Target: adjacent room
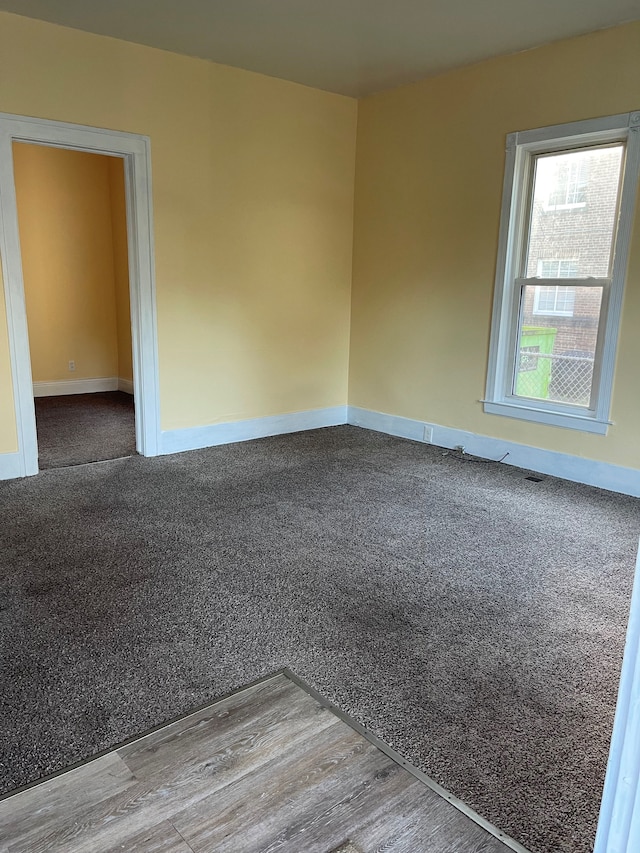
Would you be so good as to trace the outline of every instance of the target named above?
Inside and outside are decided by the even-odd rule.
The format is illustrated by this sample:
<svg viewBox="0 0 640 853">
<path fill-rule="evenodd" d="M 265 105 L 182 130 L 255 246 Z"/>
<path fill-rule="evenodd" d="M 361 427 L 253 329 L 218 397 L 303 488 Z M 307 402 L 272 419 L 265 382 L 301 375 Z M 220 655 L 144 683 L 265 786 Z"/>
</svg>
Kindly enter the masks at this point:
<svg viewBox="0 0 640 853">
<path fill-rule="evenodd" d="M 135 454 L 135 437 L 125 192 L 123 159 L 61 148 L 13 143 L 13 163 L 36 414 L 39 468 L 63 467 Z"/>
<path fill-rule="evenodd" d="M 268 11 L 254 2 L 161 2 L 152 17 L 137 3 L 0 2 L 0 249 L 4 282 L 0 294 L 0 632 L 3 652 L 0 697 L 0 826 L 12 851 L 96 849 L 216 851 L 583 853 L 631 853 L 637 814 L 623 809 L 614 776 L 639 777 L 615 746 L 626 732 L 615 716 L 623 652 L 639 621 L 631 602 L 640 530 L 640 394 L 640 217 L 636 216 L 640 148 L 640 7 L 624 0 L 519 8 L 500 0 L 487 4 L 333 3 Z M 64 824 L 65 770 L 80 762 L 86 803 Z M 169 764 L 160 748 L 181 743 L 190 763 L 160 784 Z M 94 760 L 105 763 L 108 783 L 100 795 L 92 792 Z M 35 806 L 43 778 L 63 791 Z M 204 743 L 203 726 L 216 724 L 228 740 Z M 134 835 L 122 821 L 134 802 L 141 816 Z M 95 843 L 80 839 L 75 824 L 95 829 Z M 335 774 L 351 766 L 356 782 Z"/>
</svg>

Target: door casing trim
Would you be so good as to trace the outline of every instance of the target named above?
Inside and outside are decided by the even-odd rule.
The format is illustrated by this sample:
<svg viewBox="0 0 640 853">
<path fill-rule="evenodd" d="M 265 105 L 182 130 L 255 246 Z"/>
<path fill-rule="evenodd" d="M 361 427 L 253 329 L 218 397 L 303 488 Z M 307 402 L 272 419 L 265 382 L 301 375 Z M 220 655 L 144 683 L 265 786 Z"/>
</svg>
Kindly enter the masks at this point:
<svg viewBox="0 0 640 853">
<path fill-rule="evenodd" d="M 158 454 L 160 429 L 158 364 L 150 142 L 149 138 L 141 135 L 35 118 L 0 113 L 0 251 L 4 286 L 18 448 L 17 476 L 26 476 L 38 473 L 38 452 L 28 331 L 15 188 L 12 143 L 16 141 L 119 157 L 124 160 L 132 339 L 132 352 L 136 431 L 136 448 L 144 457 Z"/>
</svg>

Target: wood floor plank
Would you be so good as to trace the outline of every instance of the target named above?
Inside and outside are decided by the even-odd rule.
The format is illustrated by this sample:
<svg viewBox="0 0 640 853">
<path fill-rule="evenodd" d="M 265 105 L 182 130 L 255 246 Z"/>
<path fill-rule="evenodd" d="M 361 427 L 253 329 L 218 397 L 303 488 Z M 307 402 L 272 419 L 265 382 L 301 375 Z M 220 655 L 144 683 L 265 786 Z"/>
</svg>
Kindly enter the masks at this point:
<svg viewBox="0 0 640 853">
<path fill-rule="evenodd" d="M 506 846 L 362 736 L 317 699 L 283 675 L 239 693 L 61 776 L 0 802 L 0 853 L 263 853 L 328 853 L 350 840 L 365 853 L 510 853 Z"/>
<path fill-rule="evenodd" d="M 12 838 L 10 851 L 29 850 L 30 840 L 37 834 L 46 835 L 57 832 L 62 824 L 66 823 L 70 811 L 78 815 L 125 791 L 135 784 L 135 778 L 124 762 L 113 752 L 26 790 L 0 802 L 0 838 Z"/>
<path fill-rule="evenodd" d="M 316 789 L 301 792 L 292 805 L 292 814 L 288 823 L 259 847 L 261 853 L 297 853 L 302 849 L 311 853 L 324 853 L 328 849 L 339 846 L 352 836 L 354 829 L 372 813 L 381 813 L 387 823 L 395 821 L 395 814 L 387 806 L 398 793 L 409 791 L 415 779 L 389 758 L 386 764 L 381 762 L 379 750 L 370 745 L 371 752 L 366 757 L 377 756 L 375 762 L 369 767 L 363 762 L 351 765 L 345 773 L 343 768 L 338 770 L 337 778 L 328 779 L 329 785 L 325 791 Z"/>
<path fill-rule="evenodd" d="M 192 849 L 184 840 L 173 826 L 167 820 L 149 829 L 126 838 L 112 847 L 104 848 L 103 853 L 193 853 Z"/>
<path fill-rule="evenodd" d="M 182 759 L 173 752 L 168 762 L 161 755 L 159 764 L 151 772 L 145 762 L 136 768 L 135 783 L 124 792 L 108 799 L 87 811 L 79 805 L 73 821 L 48 833 L 28 833 L 25 839 L 30 844 L 29 853 L 58 849 L 49 845 L 63 845 L 67 853 L 90 853 L 109 842 L 142 832 L 245 776 L 251 776 L 266 762 L 281 754 L 288 743 L 294 751 L 299 742 L 304 742 L 311 732 L 321 731 L 340 722 L 329 710 L 321 708 L 315 700 L 297 694 L 275 709 L 269 705 L 263 710 L 259 701 L 252 723 L 241 726 L 234 738 L 225 731 L 222 744 L 217 744 L 215 720 L 211 719 L 208 741 L 198 737 L 198 749 L 194 755 L 186 748 Z M 159 748 L 160 753 L 163 746 L 173 749 L 175 740 L 167 736 Z M 290 705 L 294 699 L 298 713 L 291 715 Z M 135 752 L 124 760 L 126 764 L 140 754 Z M 16 847 L 15 853 L 22 853 L 23 847 Z M 159 755 L 150 750 L 149 758 Z M 172 725 L 179 730 L 181 722 Z M 180 741 L 188 747 L 188 739 Z M 145 778 L 137 779 L 139 771 Z M 281 729 L 282 719 L 286 725 Z"/>
<path fill-rule="evenodd" d="M 172 822 L 197 853 L 233 853 L 238 837 L 243 839 L 244 848 L 248 851 L 269 849 L 280 844 L 282 850 L 293 848 L 282 846 L 290 834 L 300 834 L 299 826 L 309 822 L 313 814 L 323 814 L 335 803 L 356 798 L 377 779 L 397 776 L 398 766 L 343 722 L 313 735 L 296 750 L 290 750 L 278 761 L 262 767 L 258 773 L 244 778 L 222 790 L 216 797 L 203 800 L 193 808 L 173 817 Z M 326 850 L 343 840 L 344 828 L 325 822 L 323 845 Z M 304 850 L 309 842 L 305 835 Z"/>
<path fill-rule="evenodd" d="M 200 764 L 203 749 L 211 751 L 212 735 L 215 731 L 215 753 L 219 762 L 228 761 L 230 756 L 237 753 L 239 742 L 254 742 L 257 731 L 273 731 L 277 728 L 284 733 L 290 726 L 292 733 L 316 719 L 321 729 L 324 720 L 331 722 L 327 710 L 283 676 L 252 689 L 250 694 L 231 698 L 165 728 L 118 750 L 118 754 L 140 781 L 161 773 L 173 773 L 174 766 L 194 761 Z"/>
<path fill-rule="evenodd" d="M 194 712 L 140 737 L 121 747 L 117 751 L 122 758 L 134 760 L 135 755 L 151 752 L 166 742 L 173 740 L 182 733 L 188 733 L 188 738 L 197 737 L 199 729 L 205 731 L 205 738 L 208 734 L 207 725 L 211 720 L 221 725 L 226 720 L 230 725 L 239 727 L 256 716 L 268 712 L 270 704 L 278 707 L 282 701 L 294 701 L 297 696 L 296 685 L 283 675 L 279 674 L 273 677 L 210 704 Z"/>
<path fill-rule="evenodd" d="M 393 761 L 388 769 L 368 775 L 364 768 L 348 767 L 348 786 L 332 781 L 333 787 L 329 792 L 311 791 L 306 801 L 295 803 L 295 814 L 288 825 L 267 843 L 262 841 L 254 848 L 262 853 L 298 853 L 303 849 L 308 853 L 321 853 L 347 839 L 353 840 L 363 850 L 379 850 L 412 853 L 419 850 L 427 850 L 431 853 L 504 853 L 504 845 L 477 825 L 469 827 L 469 819 L 457 809 Z M 198 853 L 205 853 L 206 847 L 200 848 L 195 844 Z M 328 802 L 332 803 L 324 812 L 321 808 Z M 293 801 L 287 805 L 294 808 Z"/>
<path fill-rule="evenodd" d="M 387 853 L 413 853 L 417 850 L 427 850 L 431 853 L 505 853 L 506 849 L 503 843 L 473 822 L 456 808 L 411 775 L 412 782 L 396 796 L 392 795 L 377 809 L 372 809 L 360 824 L 352 827 L 350 838 L 363 850 L 383 850 Z"/>
</svg>

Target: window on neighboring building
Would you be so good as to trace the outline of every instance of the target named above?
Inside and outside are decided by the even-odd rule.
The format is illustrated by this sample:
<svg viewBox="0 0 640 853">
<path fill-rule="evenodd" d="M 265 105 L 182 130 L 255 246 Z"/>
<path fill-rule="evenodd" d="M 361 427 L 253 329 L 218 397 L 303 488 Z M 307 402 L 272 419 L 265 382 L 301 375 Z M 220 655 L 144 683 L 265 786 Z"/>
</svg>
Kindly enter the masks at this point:
<svg viewBox="0 0 640 853">
<path fill-rule="evenodd" d="M 533 308 L 533 314 L 550 316 L 554 315 L 561 316 L 572 316 L 575 302 L 575 288 L 555 285 L 556 286 L 539 286 L 535 287 Z"/>
<path fill-rule="evenodd" d="M 533 307 L 533 314 L 542 315 L 572 316 L 575 302 L 575 287 L 552 285 L 542 285 L 535 288 Z M 573 278 L 578 278 L 578 264 L 576 260 L 558 259 L 539 259 L 537 266 L 537 277 L 546 279 Z"/>
<path fill-rule="evenodd" d="M 605 434 L 608 424 L 617 338 L 636 190 L 640 168 L 640 113 L 602 119 L 509 135 L 487 393 L 484 411 Z"/>
<path fill-rule="evenodd" d="M 537 277 L 542 278 L 577 278 L 579 273 L 579 268 L 578 261 L 574 259 L 569 260 L 565 259 L 555 259 L 551 260 L 545 259 L 539 259 L 537 262 Z"/>
</svg>

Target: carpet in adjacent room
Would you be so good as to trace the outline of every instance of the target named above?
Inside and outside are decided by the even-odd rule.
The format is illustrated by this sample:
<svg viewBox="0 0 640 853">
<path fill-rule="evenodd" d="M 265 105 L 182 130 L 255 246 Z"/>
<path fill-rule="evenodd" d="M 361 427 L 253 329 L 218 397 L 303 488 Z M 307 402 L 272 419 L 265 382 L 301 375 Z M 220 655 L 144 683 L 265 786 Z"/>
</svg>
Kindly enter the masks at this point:
<svg viewBox="0 0 640 853">
<path fill-rule="evenodd" d="M 132 396 L 120 391 L 43 397 L 35 397 L 39 468 L 44 469 L 70 466 L 130 456 L 136 453 L 134 406 Z"/>
</svg>

